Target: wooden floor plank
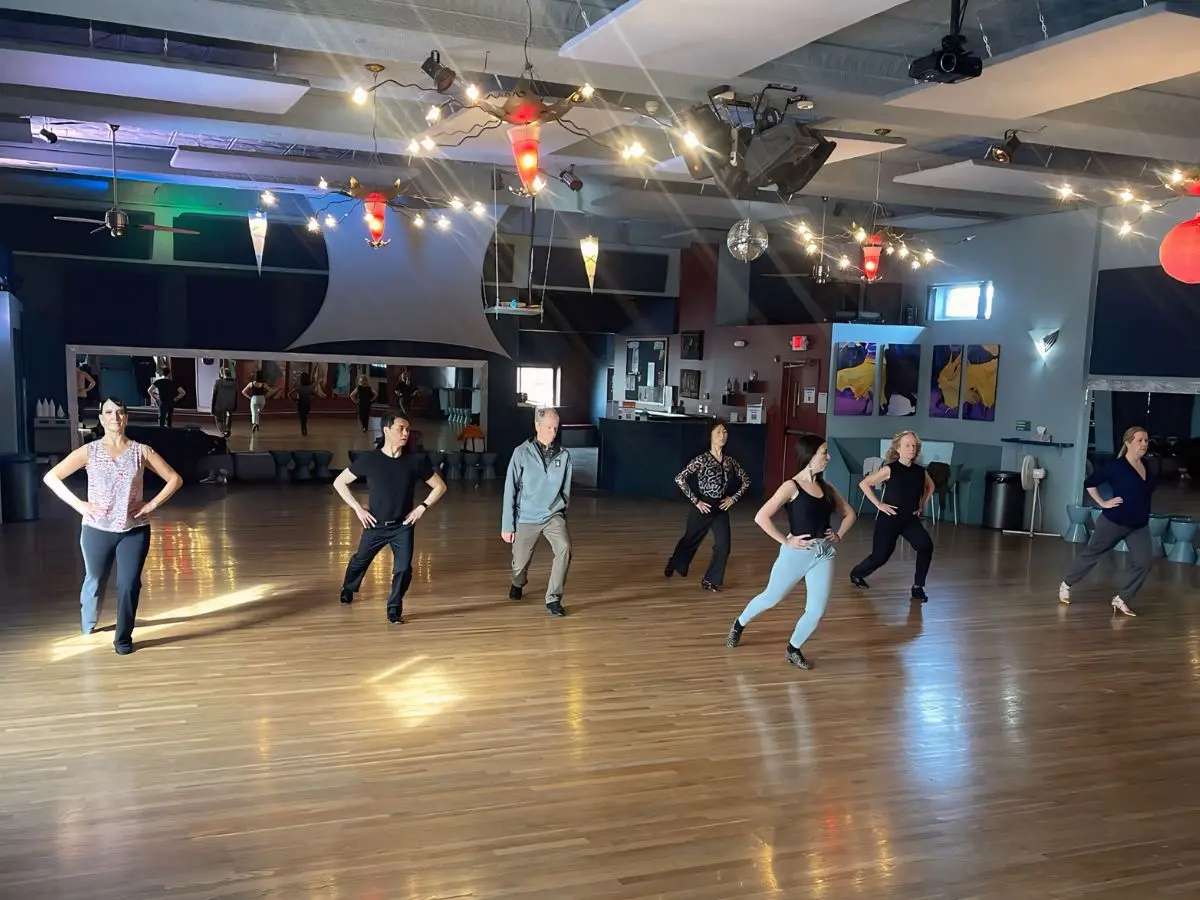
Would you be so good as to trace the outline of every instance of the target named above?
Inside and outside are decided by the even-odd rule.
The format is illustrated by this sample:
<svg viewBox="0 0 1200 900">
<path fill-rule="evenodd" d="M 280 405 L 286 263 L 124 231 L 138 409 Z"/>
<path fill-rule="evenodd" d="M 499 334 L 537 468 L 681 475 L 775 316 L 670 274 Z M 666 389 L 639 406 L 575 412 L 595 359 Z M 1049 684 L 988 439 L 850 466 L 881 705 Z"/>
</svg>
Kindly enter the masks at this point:
<svg viewBox="0 0 1200 900">
<path fill-rule="evenodd" d="M 860 593 L 845 578 L 869 544 L 869 519 L 842 545 L 830 610 L 806 650 L 818 667 L 807 673 L 786 666 L 782 650 L 803 604 L 802 591 L 751 624 L 736 651 L 721 643 L 733 617 L 764 584 L 775 546 L 753 526 L 750 507 L 735 509 L 732 556 L 724 594 L 703 593 L 694 578 L 664 580 L 661 567 L 684 521 L 683 505 L 578 494 L 570 512 L 575 549 L 563 621 L 546 616 L 540 603 L 550 555 L 540 549 L 525 602 L 507 601 L 507 547 L 499 541 L 497 484 L 460 485 L 421 523 L 406 625 L 387 626 L 383 606 L 391 568 L 384 552 L 352 608 L 337 603 L 338 584 L 359 526 L 326 486 L 192 487 L 158 514 L 133 656 L 114 655 L 109 632 L 78 636 L 78 522 L 47 496 L 42 522 L 4 527 L 0 543 L 6 640 L 0 651 L 0 898 L 227 900 L 305 898 L 520 898 L 586 900 L 770 898 L 1139 898 L 1195 896 L 1200 885 L 1200 729 L 1200 569 L 1159 560 L 1131 619 L 1112 619 L 1107 605 L 1124 559 L 1114 553 L 1063 607 L 1054 590 L 1074 548 L 1052 538 L 1025 538 L 941 525 L 925 607 L 906 600 L 913 555 L 905 550 Z"/>
</svg>

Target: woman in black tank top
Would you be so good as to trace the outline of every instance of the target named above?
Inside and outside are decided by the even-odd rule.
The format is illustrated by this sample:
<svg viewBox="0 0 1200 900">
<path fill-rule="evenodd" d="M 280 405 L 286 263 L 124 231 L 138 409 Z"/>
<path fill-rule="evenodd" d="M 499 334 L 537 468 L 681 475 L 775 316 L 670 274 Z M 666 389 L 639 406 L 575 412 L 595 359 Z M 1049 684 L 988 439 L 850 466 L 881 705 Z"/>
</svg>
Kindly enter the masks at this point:
<svg viewBox="0 0 1200 900">
<path fill-rule="evenodd" d="M 835 488 L 824 481 L 822 474 L 830 459 L 825 440 L 815 435 L 802 435 L 797 442 L 797 453 L 800 470 L 793 478 L 785 482 L 756 514 L 755 522 L 781 546 L 765 590 L 752 599 L 735 621 L 726 639 L 727 647 L 738 647 L 745 626 L 760 613 L 776 605 L 802 580 L 806 582 L 807 595 L 805 612 L 796 624 L 787 648 L 786 660 L 802 670 L 812 667 L 801 651 L 802 645 L 812 634 L 824 613 L 832 589 L 834 548 L 856 520 L 855 512 Z M 789 529 L 785 535 L 771 521 L 779 509 L 787 509 Z M 835 513 L 842 519 L 838 531 L 831 530 L 831 518 Z"/>
<path fill-rule="evenodd" d="M 934 485 L 924 468 L 915 462 L 922 444 L 914 431 L 904 431 L 894 437 L 883 467 L 862 480 L 859 485 L 865 496 L 884 515 L 876 520 L 871 553 L 851 571 L 850 580 L 858 588 L 868 588 L 865 578 L 889 560 L 900 537 L 904 538 L 916 552 L 916 569 L 911 591 L 912 601 L 927 602 L 924 587 L 933 552 L 933 542 L 920 521 L 920 516 L 933 492 Z M 877 498 L 873 490 L 886 483 L 884 499 Z"/>
</svg>

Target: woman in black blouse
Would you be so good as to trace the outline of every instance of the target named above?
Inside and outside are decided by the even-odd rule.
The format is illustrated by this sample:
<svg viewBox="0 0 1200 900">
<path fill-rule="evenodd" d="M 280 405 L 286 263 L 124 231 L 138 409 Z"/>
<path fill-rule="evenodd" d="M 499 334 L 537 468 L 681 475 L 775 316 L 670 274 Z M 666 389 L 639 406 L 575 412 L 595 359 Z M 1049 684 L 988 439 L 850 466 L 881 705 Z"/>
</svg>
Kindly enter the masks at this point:
<svg viewBox="0 0 1200 900">
<path fill-rule="evenodd" d="M 726 426 L 718 420 L 710 430 L 710 449 L 693 459 L 676 477 L 675 482 L 694 507 L 689 512 L 684 532 L 664 570 L 664 575 L 670 577 L 676 572 L 686 577 L 691 562 L 705 536 L 712 529 L 714 536 L 713 556 L 701 584 L 704 589 L 716 592 L 721 590 L 730 547 L 730 530 L 727 512 L 746 492 L 749 486 L 748 476 L 736 459 L 725 454 L 723 449 L 729 436 Z M 730 492 L 734 478 L 740 485 L 734 493 Z M 693 491 L 689 481 L 694 476 L 697 490 Z"/>
<path fill-rule="evenodd" d="M 1097 519 L 1089 543 L 1059 587 L 1059 601 L 1070 604 L 1070 587 L 1082 580 L 1107 552 L 1124 540 L 1129 551 L 1125 584 L 1111 602 L 1114 612 L 1130 616 L 1136 615 L 1127 604 L 1138 592 L 1148 577 L 1152 564 L 1152 544 L 1148 530 L 1154 481 L 1142 462 L 1148 446 L 1148 432 L 1140 427 L 1126 429 L 1117 459 L 1107 466 L 1094 472 L 1084 483 L 1087 492 L 1103 511 Z M 1104 500 L 1098 492 L 1099 486 L 1107 483 L 1115 494 L 1111 500 Z"/>
</svg>

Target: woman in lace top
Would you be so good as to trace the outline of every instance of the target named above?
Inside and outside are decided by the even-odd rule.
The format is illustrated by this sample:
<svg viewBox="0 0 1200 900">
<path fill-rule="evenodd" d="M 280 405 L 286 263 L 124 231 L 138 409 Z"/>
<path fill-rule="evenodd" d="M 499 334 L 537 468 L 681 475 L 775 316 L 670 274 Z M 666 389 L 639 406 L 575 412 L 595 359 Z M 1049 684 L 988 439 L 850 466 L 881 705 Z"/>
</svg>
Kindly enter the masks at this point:
<svg viewBox="0 0 1200 900">
<path fill-rule="evenodd" d="M 114 646 L 118 655 L 133 652 L 132 638 L 141 587 L 141 575 L 150 544 L 148 517 L 180 488 L 183 479 L 150 447 L 130 440 L 125 435 L 128 414 L 124 402 L 112 398 L 102 401 L 100 415 L 104 436 L 75 450 L 46 474 L 44 481 L 53 492 L 83 516 L 80 543 L 85 566 L 85 579 L 81 590 L 82 630 L 87 635 L 95 630 L 101 600 L 100 588 L 116 562 L 118 602 Z M 160 492 L 148 503 L 143 501 L 143 473 L 147 466 L 166 483 Z M 63 481 L 81 469 L 86 469 L 88 484 L 87 501 L 79 499 Z"/>
<path fill-rule="evenodd" d="M 701 584 L 705 590 L 721 591 L 730 545 L 730 531 L 727 512 L 747 491 L 750 483 L 746 472 L 736 459 L 725 454 L 723 449 L 728 439 L 728 429 L 718 420 L 711 429 L 709 450 L 693 459 L 677 476 L 675 480 L 680 489 L 692 504 L 683 533 L 663 572 L 668 577 L 676 573 L 686 577 L 691 562 L 705 536 L 711 529 L 714 536 L 713 555 Z M 694 491 L 690 483 L 693 478 L 696 484 Z"/>
</svg>

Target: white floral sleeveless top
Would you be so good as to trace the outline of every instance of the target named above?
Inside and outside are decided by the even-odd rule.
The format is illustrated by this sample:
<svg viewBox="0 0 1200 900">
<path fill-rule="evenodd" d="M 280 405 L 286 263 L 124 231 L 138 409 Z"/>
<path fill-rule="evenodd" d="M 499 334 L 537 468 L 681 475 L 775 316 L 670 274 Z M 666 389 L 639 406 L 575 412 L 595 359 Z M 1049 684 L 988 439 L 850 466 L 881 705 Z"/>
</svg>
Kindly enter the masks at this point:
<svg viewBox="0 0 1200 900">
<path fill-rule="evenodd" d="M 88 480 L 88 502 L 97 510 L 97 514 L 84 517 L 83 524 L 95 529 L 110 532 L 124 532 L 143 525 L 132 516 L 142 504 L 144 457 L 142 445 L 132 441 L 117 460 L 97 440 L 88 444 L 88 458 L 86 468 Z"/>
</svg>

